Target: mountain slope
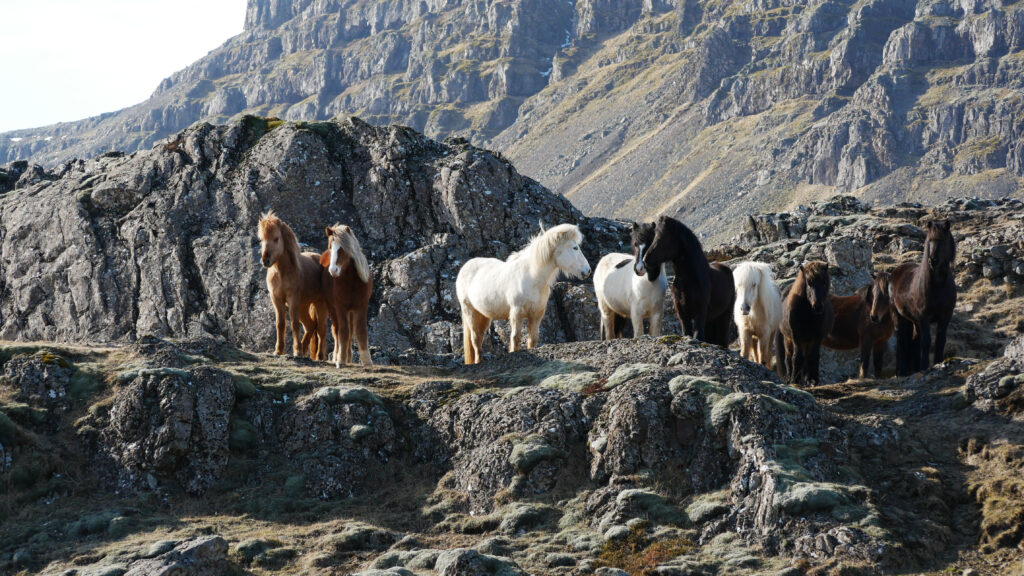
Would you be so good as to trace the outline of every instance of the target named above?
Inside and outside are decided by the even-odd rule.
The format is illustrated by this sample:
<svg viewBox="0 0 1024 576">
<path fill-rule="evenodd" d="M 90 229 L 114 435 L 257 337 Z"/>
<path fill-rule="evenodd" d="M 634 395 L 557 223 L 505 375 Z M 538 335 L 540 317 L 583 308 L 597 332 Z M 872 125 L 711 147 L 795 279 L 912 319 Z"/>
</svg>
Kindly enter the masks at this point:
<svg viewBox="0 0 1024 576">
<path fill-rule="evenodd" d="M 842 191 L 885 203 L 902 200 L 936 201 L 943 196 L 1019 197 L 1024 166 L 1021 131 L 1024 12 L 1020 3 L 995 0 L 447 0 L 382 2 L 369 0 L 250 0 L 244 33 L 163 83 L 149 101 L 119 112 L 75 123 L 0 135 L 0 161 L 26 157 L 48 164 L 109 149 L 144 148 L 201 118 L 219 122 L 246 112 L 309 120 L 353 113 L 373 123 L 403 122 L 432 136 L 460 135 L 504 153 L 525 173 L 566 196 L 586 213 L 638 219 L 673 212 L 718 241 L 728 236 L 733 223 L 745 213 L 787 208 Z"/>
</svg>

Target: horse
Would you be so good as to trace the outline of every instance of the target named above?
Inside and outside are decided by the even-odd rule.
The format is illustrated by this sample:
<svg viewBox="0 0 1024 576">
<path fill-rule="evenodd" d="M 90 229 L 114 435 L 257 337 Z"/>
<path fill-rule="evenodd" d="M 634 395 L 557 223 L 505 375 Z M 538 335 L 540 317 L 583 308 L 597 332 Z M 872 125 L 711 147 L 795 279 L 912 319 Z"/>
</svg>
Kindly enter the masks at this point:
<svg viewBox="0 0 1024 576">
<path fill-rule="evenodd" d="M 261 243 L 261 262 L 267 270 L 266 281 L 275 310 L 276 322 L 276 336 L 275 355 L 285 354 L 285 339 L 286 317 L 290 321 L 293 341 L 293 355 L 302 356 L 309 352 L 311 359 L 324 360 L 327 311 L 321 288 L 321 277 L 322 269 L 318 261 L 319 254 L 301 252 L 296 236 L 289 226 L 270 211 L 261 216 L 258 226 L 258 237 Z M 300 337 L 299 330 L 300 324 L 306 331 L 305 337 Z"/>
<path fill-rule="evenodd" d="M 830 287 L 830 279 L 827 263 L 814 261 L 800 266 L 795 282 L 783 293 L 783 313 L 779 331 L 776 337 L 776 368 L 780 376 L 792 383 L 818 383 L 820 379 L 820 350 L 822 341 L 833 327 L 834 313 L 828 294 Z"/>
<path fill-rule="evenodd" d="M 594 287 L 601 316 L 601 336 L 604 341 L 621 337 L 626 317 L 632 321 L 634 338 L 643 335 L 643 318 L 650 318 L 649 334 L 656 337 L 661 335 L 662 320 L 665 294 L 667 289 L 664 270 L 653 281 L 633 273 L 634 258 L 628 254 L 612 253 L 604 256 L 599 262 L 594 273 Z"/>
<path fill-rule="evenodd" d="M 926 226 L 926 239 L 920 264 L 907 263 L 897 266 L 892 272 L 892 301 L 897 314 L 897 358 L 898 374 L 902 376 L 929 368 L 934 364 L 943 362 L 948 325 L 953 314 L 957 298 L 955 281 L 950 267 L 956 256 L 956 244 L 950 229 L 950 221 L 929 222 Z M 934 362 L 929 362 L 929 351 L 931 344 L 930 326 L 933 322 L 937 324 L 934 351 Z"/>
<path fill-rule="evenodd" d="M 337 368 L 352 361 L 351 341 L 354 334 L 358 344 L 360 364 L 373 364 L 368 344 L 367 316 L 374 283 L 366 258 L 355 235 L 349 226 L 337 224 L 324 230 L 328 239 L 328 249 L 319 256 L 319 264 L 329 272 L 321 275 L 321 285 L 332 326 L 332 332 L 335 343 L 333 360 Z"/>
<path fill-rule="evenodd" d="M 772 269 L 768 264 L 757 262 L 743 262 L 733 271 L 737 296 L 733 313 L 733 318 L 738 330 L 742 357 L 750 361 L 759 363 L 771 369 L 771 347 L 780 326 L 782 314 L 782 302 L 779 290 L 774 281 Z"/>
<path fill-rule="evenodd" d="M 661 216 L 655 224 L 639 225 L 633 240 L 633 247 L 636 264 L 635 271 L 638 275 L 646 274 L 651 281 L 656 279 L 664 263 L 672 261 L 675 272 L 672 284 L 673 303 L 685 335 L 690 336 L 696 335 L 699 340 L 724 346 L 728 345 L 731 320 L 731 311 L 736 297 L 732 271 L 729 267 L 719 263 L 709 264 L 698 238 L 681 222 L 666 216 Z"/>
<path fill-rule="evenodd" d="M 860 350 L 859 378 L 868 378 L 869 361 L 873 358 L 874 378 L 881 378 L 884 356 L 887 344 L 895 329 L 891 300 L 892 278 L 889 272 L 881 272 L 873 275 L 872 282 L 859 289 L 856 294 L 848 296 L 829 296 L 835 315 L 833 326 L 823 342 L 824 346 L 837 350 Z"/>
<path fill-rule="evenodd" d="M 569 276 L 586 278 L 592 270 L 580 248 L 584 237 L 578 227 L 570 224 L 562 224 L 536 235 L 525 248 L 512 254 L 504 261 L 494 258 L 472 258 L 459 269 L 456 281 L 456 289 L 463 324 L 464 358 L 466 364 L 479 364 L 484 335 L 492 320 L 509 319 L 511 329 L 509 352 L 518 351 L 523 319 L 528 321 L 527 348 L 537 346 L 541 319 L 545 313 L 551 286 L 559 270 Z"/>
</svg>

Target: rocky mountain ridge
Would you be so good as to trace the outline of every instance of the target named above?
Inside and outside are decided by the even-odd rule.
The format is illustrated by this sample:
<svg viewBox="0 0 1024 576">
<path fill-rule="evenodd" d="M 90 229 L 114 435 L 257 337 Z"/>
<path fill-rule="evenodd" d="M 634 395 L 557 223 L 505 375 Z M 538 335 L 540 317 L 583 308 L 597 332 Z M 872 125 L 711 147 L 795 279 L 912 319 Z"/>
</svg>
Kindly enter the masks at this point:
<svg viewBox="0 0 1024 576">
<path fill-rule="evenodd" d="M 459 135 L 508 155 L 524 173 L 568 197 L 587 214 L 635 218 L 677 213 L 715 240 L 727 239 L 733 223 L 747 213 L 787 209 L 845 191 L 881 205 L 903 200 L 936 203 L 949 196 L 1019 197 L 1024 165 L 1020 160 L 1020 49 L 1024 41 L 1020 3 L 1000 1 L 908 0 L 712 1 L 490 0 L 370 2 L 250 0 L 244 33 L 161 84 L 149 102 L 85 121 L 0 135 L 0 160 L 29 159 L 47 165 L 112 149 L 143 149 L 201 119 L 219 123 L 248 112 L 306 121 L 354 113 L 372 123 L 403 123 L 433 136 Z"/>
</svg>

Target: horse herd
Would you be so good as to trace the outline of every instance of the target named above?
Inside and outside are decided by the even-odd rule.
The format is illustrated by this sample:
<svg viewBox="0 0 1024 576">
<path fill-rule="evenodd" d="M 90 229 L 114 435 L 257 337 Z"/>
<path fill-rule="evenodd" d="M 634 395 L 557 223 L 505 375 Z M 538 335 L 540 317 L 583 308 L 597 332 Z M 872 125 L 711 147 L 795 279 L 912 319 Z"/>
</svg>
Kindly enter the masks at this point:
<svg viewBox="0 0 1024 576">
<path fill-rule="evenodd" d="M 793 283 L 780 291 L 769 264 L 745 261 L 735 267 L 709 262 L 696 235 L 682 223 L 664 215 L 654 222 L 631 225 L 632 254 L 614 253 L 603 256 L 594 273 L 594 286 L 601 318 L 601 339 L 621 338 L 627 319 L 631 322 L 634 336 L 641 336 L 646 318 L 651 336 L 661 335 L 664 297 L 668 289 L 665 267 L 670 262 L 675 270 L 670 293 L 684 334 L 714 345 L 729 346 L 731 323 L 737 325 L 741 356 L 775 370 L 789 383 L 819 383 L 820 347 L 860 351 L 860 377 L 867 377 L 870 365 L 876 378 L 881 376 L 887 342 L 895 332 L 897 339 L 897 374 L 906 375 L 943 361 L 947 330 L 957 298 L 952 269 L 956 248 L 949 221 L 928 222 L 922 260 L 872 275 L 872 281 L 849 296 L 833 295 L 828 265 L 818 260 L 802 264 Z M 367 340 L 367 314 L 373 285 L 367 261 L 351 228 L 339 224 L 325 229 L 329 248 L 322 253 L 301 252 L 292 229 L 270 212 L 260 220 L 258 230 L 267 282 L 276 315 L 276 354 L 284 354 L 286 317 L 291 323 L 294 355 L 325 360 L 326 318 L 331 320 L 335 346 L 332 358 L 337 367 L 352 361 L 351 338 L 357 339 L 360 363 L 372 363 Z M 536 347 L 551 287 L 558 273 L 585 279 L 592 270 L 581 249 L 583 235 L 576 225 L 562 224 L 537 234 L 526 247 L 504 259 L 474 257 L 461 266 L 455 283 L 462 321 L 465 364 L 480 363 L 484 335 L 492 320 L 509 320 L 511 329 L 509 351 L 519 350 L 526 322 L 526 348 Z M 933 362 L 929 362 L 932 323 L 937 324 Z"/>
</svg>

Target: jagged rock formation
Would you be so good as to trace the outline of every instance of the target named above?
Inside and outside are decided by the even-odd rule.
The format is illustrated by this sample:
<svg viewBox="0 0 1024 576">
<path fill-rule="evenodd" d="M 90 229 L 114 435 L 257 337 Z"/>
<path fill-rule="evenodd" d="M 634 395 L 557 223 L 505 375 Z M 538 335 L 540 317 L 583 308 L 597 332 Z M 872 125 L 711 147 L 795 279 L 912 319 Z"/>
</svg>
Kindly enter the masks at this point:
<svg viewBox="0 0 1024 576">
<path fill-rule="evenodd" d="M 739 216 L 769 209 L 786 209 L 842 191 L 885 203 L 900 200 L 934 201 L 945 196 L 1001 197 L 1020 193 L 1021 159 L 1020 49 L 1024 44 L 1024 14 L 1019 3 L 1002 1 L 908 0 L 854 0 L 750 1 L 655 0 L 373 1 L 250 0 L 243 33 L 163 82 L 148 102 L 94 119 L 0 135 L 0 163 L 26 158 L 48 165 L 109 150 L 144 149 L 199 120 L 218 122 L 249 112 L 307 121 L 354 113 L 373 123 L 403 123 L 433 136 L 461 135 L 506 153 L 522 171 L 573 200 L 587 214 L 639 218 L 674 212 L 720 241 Z"/>
<path fill-rule="evenodd" d="M 353 226 L 371 263 L 375 280 L 370 342 L 399 353 L 411 347 L 431 353 L 449 353 L 461 344 L 459 309 L 454 297 L 454 278 L 462 262 L 477 255 L 504 257 L 527 243 L 543 224 L 580 223 L 586 236 L 583 250 L 591 262 L 623 240 L 621 224 L 583 217 L 571 204 L 521 175 L 502 157 L 457 140 L 442 144 L 402 127 L 375 128 L 356 119 L 312 124 L 284 124 L 248 117 L 227 126 L 200 125 L 180 133 L 171 143 L 130 155 L 110 154 L 88 161 L 68 162 L 52 173 L 23 165 L 7 166 L 4 174 L 19 174 L 14 189 L 0 198 L 0 338 L 107 341 L 147 335 L 174 336 L 213 334 L 250 349 L 264 350 L 273 344 L 272 312 L 259 259 L 255 227 L 261 213 L 271 208 L 293 227 L 300 240 L 318 252 L 326 248 L 323 227 L 339 221 Z M 546 340 L 578 340 L 572 309 L 558 305 L 570 288 L 567 284 L 555 290 L 555 302 L 542 330 Z"/>
</svg>

